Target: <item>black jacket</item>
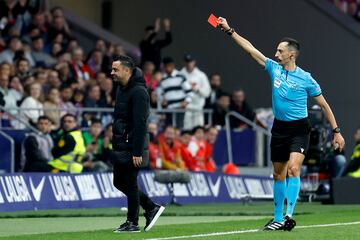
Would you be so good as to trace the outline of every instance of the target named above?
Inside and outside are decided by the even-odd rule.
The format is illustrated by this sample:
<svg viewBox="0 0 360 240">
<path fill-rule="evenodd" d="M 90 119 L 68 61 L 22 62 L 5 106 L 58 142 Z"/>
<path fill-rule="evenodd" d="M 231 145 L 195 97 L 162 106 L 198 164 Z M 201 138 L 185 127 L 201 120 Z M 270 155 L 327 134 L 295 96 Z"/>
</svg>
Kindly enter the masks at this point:
<svg viewBox="0 0 360 240">
<path fill-rule="evenodd" d="M 142 156 L 144 150 L 148 148 L 149 141 L 147 131 L 147 122 L 149 115 L 150 108 L 149 97 L 146 87 L 142 71 L 138 68 L 135 68 L 129 81 L 126 86 L 118 86 L 115 105 L 113 129 L 113 148 L 117 151 L 131 151 L 133 156 Z"/>
</svg>

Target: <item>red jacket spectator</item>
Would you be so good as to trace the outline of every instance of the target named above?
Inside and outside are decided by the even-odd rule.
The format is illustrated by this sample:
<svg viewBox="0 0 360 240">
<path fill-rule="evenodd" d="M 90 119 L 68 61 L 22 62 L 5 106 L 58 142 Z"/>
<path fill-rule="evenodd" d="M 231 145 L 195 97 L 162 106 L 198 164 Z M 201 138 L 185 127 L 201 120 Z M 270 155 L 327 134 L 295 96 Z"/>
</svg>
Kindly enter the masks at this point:
<svg viewBox="0 0 360 240">
<path fill-rule="evenodd" d="M 150 141 L 149 148 L 149 161 L 151 169 L 161 169 L 162 167 L 162 158 L 159 145 L 157 143 Z"/>
<path fill-rule="evenodd" d="M 158 137 L 159 143 L 160 154 L 162 158 L 162 167 L 163 169 L 174 170 L 185 170 L 186 168 L 181 156 L 180 149 L 180 143 L 174 139 L 175 137 L 175 130 L 172 126 L 168 126 L 165 131 L 164 135 L 161 135 Z"/>
</svg>

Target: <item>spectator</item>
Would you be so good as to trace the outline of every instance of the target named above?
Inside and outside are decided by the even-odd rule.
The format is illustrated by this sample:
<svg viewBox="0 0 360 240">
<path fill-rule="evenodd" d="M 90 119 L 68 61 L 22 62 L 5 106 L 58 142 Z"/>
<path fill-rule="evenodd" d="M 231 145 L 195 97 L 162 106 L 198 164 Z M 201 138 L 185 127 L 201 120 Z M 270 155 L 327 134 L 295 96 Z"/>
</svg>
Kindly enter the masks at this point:
<svg viewBox="0 0 360 240">
<path fill-rule="evenodd" d="M 75 107 L 74 105 L 71 101 L 73 96 L 73 89 L 68 85 L 65 84 L 61 86 L 60 90 L 60 94 L 62 105 L 62 106 L 67 113 L 77 114 L 76 113 Z"/>
<path fill-rule="evenodd" d="M 249 106 L 245 99 L 245 94 L 243 90 L 239 89 L 240 90 L 235 90 L 232 95 L 232 101 L 230 105 L 230 111 L 234 111 L 240 114 L 251 121 L 253 121 L 256 119 L 256 115 L 252 108 Z M 248 126 L 244 122 L 234 117 L 230 117 L 230 124 L 231 128 L 245 128 Z"/>
<path fill-rule="evenodd" d="M 56 42 L 52 44 L 51 47 L 50 53 L 51 57 L 58 60 L 58 58 L 63 52 L 63 48 L 61 44 L 60 43 L 56 43 Z"/>
<path fill-rule="evenodd" d="M 171 126 L 167 126 L 163 135 L 160 135 L 158 139 L 159 141 L 160 156 L 162 157 L 162 168 L 168 170 L 184 170 L 187 168 L 186 167 L 182 159 L 179 147 L 179 143 L 175 139 L 175 128 Z"/>
<path fill-rule="evenodd" d="M 204 126 L 204 115 L 202 111 L 205 105 L 205 100 L 209 95 L 211 90 L 208 79 L 205 73 L 198 69 L 196 65 L 196 61 L 192 55 L 188 54 L 184 56 L 185 67 L 180 72 L 186 77 L 187 81 L 191 86 L 192 92 L 190 95 L 191 101 L 186 108 L 191 111 L 186 111 L 184 119 L 184 128 L 190 130 L 197 126 Z"/>
<path fill-rule="evenodd" d="M 75 39 L 77 38 L 72 38 L 70 39 L 69 40 L 69 41 L 67 45 L 67 49 L 66 51 L 70 53 L 71 53 L 76 49 L 80 47 L 77 40 Z M 61 41 L 57 41 L 57 42 L 54 41 L 54 43 L 59 43 L 61 44 Z"/>
<path fill-rule="evenodd" d="M 145 82 L 148 89 L 149 90 L 154 90 L 156 88 L 157 84 L 157 83 L 158 82 L 154 81 L 153 76 L 155 70 L 155 66 L 152 62 L 148 61 L 146 61 L 143 66 L 143 70 Z"/>
<path fill-rule="evenodd" d="M 335 178 L 342 177 L 345 168 L 346 162 L 346 158 L 344 152 L 345 151 L 339 151 L 339 149 L 330 148 L 324 160 L 328 162 L 329 165 L 331 178 Z"/>
<path fill-rule="evenodd" d="M 10 85 L 9 85 L 12 92 L 13 90 L 14 94 L 14 95 L 17 100 L 17 104 L 20 102 L 23 97 L 24 93 L 24 89 L 21 83 L 19 78 L 15 76 L 13 76 L 10 81 Z"/>
<path fill-rule="evenodd" d="M 57 37 L 61 36 L 62 40 L 61 43 L 63 44 L 67 44 L 71 37 L 70 31 L 63 16 L 54 16 L 52 23 L 52 24 L 49 29 L 48 39 L 49 43 L 53 42 Z"/>
<path fill-rule="evenodd" d="M 360 126 L 356 131 L 354 137 L 354 138 L 356 142 L 353 152 L 352 157 L 351 155 L 351 160 L 346 167 L 344 173 L 345 177 L 346 175 L 348 176 L 356 178 L 360 178 Z"/>
<path fill-rule="evenodd" d="M 101 52 L 103 57 L 101 63 L 102 61 L 101 70 L 102 72 L 109 73 L 111 72 L 111 68 L 112 56 L 111 50 L 108 49 L 105 40 L 101 39 L 98 39 L 95 44 L 95 48 L 94 49 Z M 113 50 L 115 50 L 114 47 Z M 117 50 L 119 50 L 118 48 Z"/>
<path fill-rule="evenodd" d="M 89 108 L 108 107 L 105 105 L 100 105 L 105 103 L 100 103 L 100 98 L 101 96 L 100 91 L 100 87 L 97 85 L 89 85 L 87 92 L 88 94 L 85 99 L 84 102 L 84 107 Z M 100 118 L 102 114 L 94 112 L 84 112 L 83 117 L 84 117 L 83 121 L 82 126 L 86 127 L 89 126 L 92 118 Z"/>
<path fill-rule="evenodd" d="M 215 126 L 221 126 L 221 127 L 225 126 L 225 117 L 228 112 L 229 112 L 230 104 L 230 96 L 224 92 L 219 95 L 216 103 L 214 107 L 213 106 L 212 124 Z"/>
<path fill-rule="evenodd" d="M 87 131 L 83 132 L 84 144 L 85 142 L 86 149 L 86 153 L 91 155 L 90 159 L 92 160 L 97 159 L 99 158 L 98 154 L 101 154 L 102 150 L 102 139 L 100 136 L 102 129 L 101 121 L 98 119 L 92 119 L 89 131 Z"/>
<path fill-rule="evenodd" d="M 105 127 L 105 128 L 103 132 L 103 141 L 102 154 L 101 158 L 103 162 L 107 165 L 108 169 L 108 171 L 112 171 L 112 163 L 116 156 L 114 156 L 113 148 L 112 143 L 113 134 L 112 129 L 112 122 Z"/>
<path fill-rule="evenodd" d="M 10 77 L 12 74 L 13 76 L 12 71 L 12 65 L 5 61 L 1 63 L 0 64 L 0 74 L 5 74 L 5 75 Z"/>
<path fill-rule="evenodd" d="M 82 48 L 78 47 L 79 48 L 74 49 L 72 53 L 72 70 L 73 70 L 75 74 L 74 75 L 78 82 L 91 80 L 89 79 L 92 77 L 96 77 L 91 75 L 91 72 L 88 65 L 83 62 L 84 58 L 84 54 Z"/>
<path fill-rule="evenodd" d="M 86 150 L 86 159 L 83 163 L 84 168 L 85 167 L 84 171 L 97 172 L 105 172 L 109 170 L 109 167 L 102 161 L 103 153 L 103 139 L 101 135 L 102 129 L 101 119 L 92 119 L 89 131 L 83 132 L 84 144 L 85 142 Z"/>
<path fill-rule="evenodd" d="M 0 93 L 2 96 L 2 101 L 3 101 L 2 105 L 6 108 L 16 108 L 18 107 L 17 102 L 21 100 L 21 95 L 19 95 L 17 91 L 13 89 L 9 89 L 9 76 L 5 73 L 0 73 Z M 12 114 L 8 116 L 7 114 L 2 115 L 1 117 L 3 121 L 2 123 L 4 124 L 6 122 L 12 126 L 16 126 L 17 122 L 15 121 L 11 115 L 17 115 L 18 111 L 16 109 L 12 109 L 8 111 Z"/>
<path fill-rule="evenodd" d="M 215 127 L 210 127 L 206 129 L 205 128 L 206 147 L 206 155 L 205 153 L 207 165 L 206 168 L 212 172 L 215 171 L 216 167 L 215 160 L 214 162 L 213 155 L 213 148 L 215 143 L 217 139 L 218 133 L 218 129 Z"/>
<path fill-rule="evenodd" d="M 65 114 L 61 120 L 61 128 L 58 133 L 54 141 L 54 147 L 52 150 L 52 152 L 54 159 L 49 162 L 49 164 L 58 171 L 68 172 L 73 173 L 81 173 L 83 169 L 82 161 L 85 154 L 86 150 L 84 142 L 81 131 L 78 127 L 75 115 L 69 114 Z"/>
<path fill-rule="evenodd" d="M 48 94 L 46 98 L 47 99 L 44 103 L 44 113 L 53 123 L 56 129 L 60 127 L 60 120 L 63 115 L 65 115 L 65 112 L 59 109 L 63 107 L 62 106 L 59 89 L 55 88 L 50 88 Z M 45 110 L 50 108 L 53 109 L 57 108 L 60 110 Z"/>
<path fill-rule="evenodd" d="M 32 51 L 31 53 L 36 66 L 39 67 L 47 67 L 45 68 L 51 67 L 55 65 L 57 61 L 49 54 L 44 51 L 44 41 L 42 37 L 41 36 L 37 36 L 32 38 Z"/>
<path fill-rule="evenodd" d="M 101 52 L 101 53 L 105 55 L 107 50 L 106 44 L 104 39 L 98 39 L 95 44 L 95 48 L 94 49 Z"/>
<path fill-rule="evenodd" d="M 61 61 L 55 66 L 55 68 L 58 72 L 60 80 L 63 83 L 70 86 L 70 85 L 75 84 L 79 84 L 76 79 L 73 72 L 72 73 L 71 68 L 68 62 L 59 60 Z M 80 84 L 80 86 L 82 86 L 84 85 L 83 80 Z"/>
<path fill-rule="evenodd" d="M 48 74 L 48 82 L 49 88 L 56 88 L 60 90 L 61 86 L 62 83 L 61 83 L 58 72 L 55 70 L 50 70 L 50 72 Z"/>
<path fill-rule="evenodd" d="M 172 37 L 170 25 L 170 20 L 166 18 L 163 21 L 165 32 L 165 39 L 157 39 L 157 36 L 160 30 L 161 26 L 161 19 L 157 18 L 155 21 L 155 26 L 147 26 L 145 29 L 145 33 L 144 37 L 140 43 L 141 59 L 141 66 L 143 67 L 145 62 L 148 61 L 152 62 L 155 66 L 155 69 L 158 70 L 160 69 L 161 57 L 161 49 L 172 43 Z"/>
<path fill-rule="evenodd" d="M 95 74 L 95 78 L 96 82 L 100 83 L 104 81 L 102 80 L 105 80 L 107 77 L 106 73 L 102 72 L 97 72 L 99 73 Z"/>
<path fill-rule="evenodd" d="M 97 49 L 93 50 L 90 56 L 90 57 L 87 62 L 88 67 L 90 71 L 90 75 L 93 79 L 94 78 L 96 74 L 102 70 L 103 53 L 99 50 L 95 50 Z"/>
<path fill-rule="evenodd" d="M 76 109 L 77 108 L 82 108 L 84 106 L 83 102 L 85 97 L 85 92 L 79 89 L 76 89 L 74 92 L 72 100 L 72 102 Z"/>
<path fill-rule="evenodd" d="M 162 160 L 160 153 L 159 142 L 157 138 L 158 134 L 158 131 L 156 123 L 149 123 L 148 126 L 148 130 L 150 138 L 149 147 L 149 164 L 151 169 L 161 169 L 162 167 Z"/>
<path fill-rule="evenodd" d="M 112 95 L 113 89 L 113 83 L 112 79 L 108 78 L 106 78 L 100 82 L 100 96 L 99 105 L 105 107 L 113 107 L 114 105 L 114 100 Z"/>
<path fill-rule="evenodd" d="M 43 109 L 43 105 L 41 101 L 41 97 L 42 91 L 41 86 L 39 83 L 35 82 L 29 86 L 29 96 L 25 98 L 23 102 L 21 104 L 19 108 L 23 110 L 20 113 L 22 120 L 34 126 L 35 126 L 40 116 L 44 115 Z M 22 124 L 20 124 L 19 128 L 25 128 L 26 126 Z M 31 110 L 25 110 L 29 108 L 36 108 L 36 111 L 35 109 Z"/>
<path fill-rule="evenodd" d="M 203 171 L 214 172 L 216 168 L 211 156 L 209 156 L 210 151 L 206 148 L 208 148 L 205 136 L 204 128 L 200 126 L 194 128 L 193 133 L 194 137 L 193 138 L 190 142 L 188 147 L 189 151 L 194 159 L 196 160 L 196 169 L 199 171 Z"/>
<path fill-rule="evenodd" d="M 30 69 L 30 67 L 28 59 L 24 58 L 19 58 L 16 62 L 16 76 L 19 77 L 21 82 L 24 82 L 24 78 L 25 79 L 33 75 Z"/>
<path fill-rule="evenodd" d="M 201 169 L 198 169 L 196 159 L 193 157 L 188 148 L 189 146 L 189 144 L 192 138 L 192 132 L 188 130 L 183 130 L 182 132 L 181 130 L 180 145 L 180 152 L 183 160 L 185 164 L 187 169 L 191 171 L 198 171 Z"/>
<path fill-rule="evenodd" d="M 41 86 L 42 84 L 42 90 L 43 88 L 44 92 L 47 92 L 48 88 L 48 74 L 47 70 L 40 69 L 34 74 L 35 80 L 35 81 L 39 83 Z"/>
<path fill-rule="evenodd" d="M 20 37 L 15 36 L 9 39 L 8 48 L 0 53 L 0 63 L 5 62 L 10 63 L 8 64 L 13 64 L 14 59 L 15 55 L 16 52 L 21 50 L 22 48 L 22 44 L 19 38 Z"/>
<path fill-rule="evenodd" d="M 186 107 L 191 101 L 190 92 L 191 94 L 191 87 L 184 76 L 177 70 L 175 68 L 175 64 L 173 58 L 167 57 L 163 59 L 165 71 L 163 78 L 160 83 L 157 90 L 159 99 L 162 103 L 162 107 L 172 110 L 175 109 L 185 109 Z M 177 113 L 175 121 L 178 128 L 183 128 L 184 117 L 184 113 Z M 171 125 L 173 122 L 172 115 L 171 113 L 167 115 L 166 121 L 167 125 Z"/>
<path fill-rule="evenodd" d="M 46 19 L 45 13 L 41 12 L 40 12 L 32 16 L 32 22 L 29 27 L 29 32 L 33 31 L 35 28 L 36 32 L 36 35 L 41 36 L 41 37 L 45 43 L 47 42 L 49 27 L 49 25 Z"/>
<path fill-rule="evenodd" d="M 50 135 L 52 121 L 46 116 L 40 116 L 37 122 L 36 127 L 40 132 L 40 134 L 32 132 L 28 134 L 24 140 L 23 145 L 22 167 L 24 172 L 50 172 L 54 169 L 47 163 L 53 158 L 51 151 L 53 147 L 53 141 Z"/>
<path fill-rule="evenodd" d="M 220 95 L 222 95 L 223 91 L 221 88 L 221 78 L 220 74 L 216 73 L 214 73 L 210 75 L 210 83 L 211 89 L 210 94 L 206 99 L 205 108 L 210 109 L 212 109 L 216 103 Z"/>
</svg>

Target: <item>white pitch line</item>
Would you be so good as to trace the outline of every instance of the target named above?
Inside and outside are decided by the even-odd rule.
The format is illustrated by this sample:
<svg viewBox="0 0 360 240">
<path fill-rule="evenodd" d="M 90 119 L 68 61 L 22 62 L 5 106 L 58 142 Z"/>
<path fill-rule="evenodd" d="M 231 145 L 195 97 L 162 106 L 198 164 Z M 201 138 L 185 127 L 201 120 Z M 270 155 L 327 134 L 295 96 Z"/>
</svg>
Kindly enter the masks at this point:
<svg viewBox="0 0 360 240">
<path fill-rule="evenodd" d="M 176 239 L 195 238 L 205 237 L 220 236 L 229 235 L 246 233 L 257 232 L 262 230 L 256 229 L 251 229 L 249 230 L 230 231 L 228 232 L 218 232 L 206 234 L 200 234 L 184 236 L 162 237 L 164 238 L 151 238 L 146 240 L 169 240 Z M 338 223 L 329 224 L 311 225 L 305 226 L 301 226 L 295 227 L 299 229 L 312 228 L 333 227 L 337 226 L 356 225 L 360 224 L 360 220 L 356 222 Z"/>
</svg>

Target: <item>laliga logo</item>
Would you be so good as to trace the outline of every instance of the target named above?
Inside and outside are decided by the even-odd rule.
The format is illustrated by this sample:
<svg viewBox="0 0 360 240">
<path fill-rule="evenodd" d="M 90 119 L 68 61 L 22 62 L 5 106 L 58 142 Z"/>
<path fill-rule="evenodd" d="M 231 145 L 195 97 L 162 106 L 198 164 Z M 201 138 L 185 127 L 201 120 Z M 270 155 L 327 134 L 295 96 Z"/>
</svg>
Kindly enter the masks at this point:
<svg viewBox="0 0 360 240">
<path fill-rule="evenodd" d="M 40 182 L 37 186 L 36 188 L 33 183 L 31 176 L 30 178 L 30 185 L 32 192 L 33 195 L 35 200 L 39 202 L 41 198 L 42 191 L 44 186 L 45 181 L 45 177 L 42 177 Z"/>
<path fill-rule="evenodd" d="M 213 182 L 210 176 L 208 176 L 208 181 L 211 191 L 215 197 L 218 197 L 221 183 L 222 178 L 221 177 L 220 175 L 215 182 L 215 185 Z"/>
</svg>

